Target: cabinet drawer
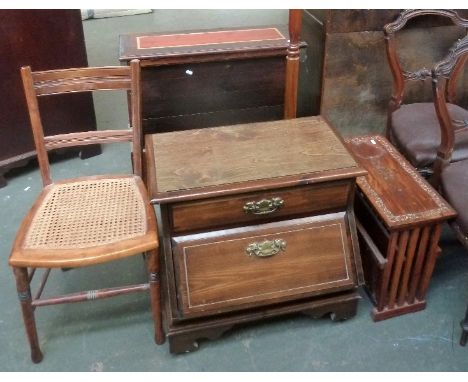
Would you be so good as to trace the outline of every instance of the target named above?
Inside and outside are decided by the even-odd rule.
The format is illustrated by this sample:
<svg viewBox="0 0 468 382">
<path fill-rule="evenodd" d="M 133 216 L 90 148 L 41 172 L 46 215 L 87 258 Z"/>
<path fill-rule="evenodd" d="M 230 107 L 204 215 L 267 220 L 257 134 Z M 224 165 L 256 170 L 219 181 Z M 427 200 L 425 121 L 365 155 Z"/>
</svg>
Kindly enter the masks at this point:
<svg viewBox="0 0 468 382">
<path fill-rule="evenodd" d="M 209 229 L 249 223 L 257 224 L 274 220 L 279 218 L 304 216 L 321 211 L 330 211 L 346 207 L 351 185 L 349 181 L 342 181 L 323 184 L 305 186 L 266 192 L 260 192 L 193 202 L 187 202 L 173 205 L 171 212 L 172 232 L 181 232 L 192 230 Z"/>
<path fill-rule="evenodd" d="M 268 304 L 347 289 L 356 285 L 355 268 L 351 259 L 352 249 L 348 239 L 347 215 L 343 212 L 325 215 L 241 228 L 173 238 L 173 257 L 176 274 L 179 310 L 185 318 L 236 310 L 248 307 Z"/>
</svg>

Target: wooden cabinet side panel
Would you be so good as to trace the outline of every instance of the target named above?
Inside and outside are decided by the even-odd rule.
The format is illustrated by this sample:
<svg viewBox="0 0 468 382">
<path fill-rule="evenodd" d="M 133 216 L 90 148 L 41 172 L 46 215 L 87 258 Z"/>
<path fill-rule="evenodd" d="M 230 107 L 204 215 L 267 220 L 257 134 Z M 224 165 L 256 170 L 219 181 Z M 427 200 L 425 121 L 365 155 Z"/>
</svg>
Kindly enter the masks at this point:
<svg viewBox="0 0 468 382">
<path fill-rule="evenodd" d="M 3 95 L 0 105 L 0 164 L 6 163 L 34 150 L 34 146 L 20 73 L 20 66 L 30 65 L 34 71 L 87 66 L 87 61 L 80 10 L 0 10 L 0 49 L 5 59 L 0 60 L 0 73 L 2 77 L 0 89 Z M 54 134 L 96 129 L 96 124 L 92 96 L 88 94 L 69 94 L 41 99 L 40 104 L 45 133 L 49 135 Z"/>
<path fill-rule="evenodd" d="M 283 78 L 285 68 L 284 59 L 275 57 L 232 61 L 204 63 L 194 63 L 156 67 L 145 67 L 142 72 L 143 112 L 143 119 L 170 116 L 216 112 L 235 109 L 243 109 L 253 107 L 283 105 L 284 82 Z"/>
</svg>

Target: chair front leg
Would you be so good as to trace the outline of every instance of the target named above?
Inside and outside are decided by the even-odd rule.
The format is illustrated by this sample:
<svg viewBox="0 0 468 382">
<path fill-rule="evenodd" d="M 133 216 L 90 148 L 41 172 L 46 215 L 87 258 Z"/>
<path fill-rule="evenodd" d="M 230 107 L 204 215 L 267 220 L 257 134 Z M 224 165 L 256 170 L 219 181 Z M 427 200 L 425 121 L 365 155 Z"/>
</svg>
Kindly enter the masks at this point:
<svg viewBox="0 0 468 382">
<path fill-rule="evenodd" d="M 165 342 L 165 336 L 162 327 L 161 295 L 160 285 L 159 262 L 159 249 L 155 249 L 148 252 L 148 264 L 149 276 L 150 292 L 151 306 L 153 317 L 154 323 L 155 337 L 155 341 L 159 346 Z"/>
<path fill-rule="evenodd" d="M 13 270 L 16 280 L 18 296 L 21 306 L 24 323 L 27 336 L 29 341 L 31 353 L 31 358 L 34 363 L 38 363 L 42 361 L 43 355 L 40 348 L 38 339 L 31 294 L 29 280 L 28 272 L 27 268 L 14 267 Z"/>
</svg>

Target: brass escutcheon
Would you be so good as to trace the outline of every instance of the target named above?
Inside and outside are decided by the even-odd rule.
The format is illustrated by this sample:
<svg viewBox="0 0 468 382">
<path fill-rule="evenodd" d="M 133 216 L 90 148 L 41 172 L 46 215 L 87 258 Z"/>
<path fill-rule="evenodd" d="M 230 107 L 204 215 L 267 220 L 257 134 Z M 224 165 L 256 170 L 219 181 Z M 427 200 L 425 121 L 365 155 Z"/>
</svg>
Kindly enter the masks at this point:
<svg viewBox="0 0 468 382">
<path fill-rule="evenodd" d="M 284 200 L 279 197 L 274 197 L 270 199 L 263 199 L 259 201 L 254 201 L 248 202 L 244 205 L 244 209 L 245 213 L 259 215 L 267 214 L 272 213 L 280 209 L 284 204 Z"/>
<path fill-rule="evenodd" d="M 249 256 L 253 255 L 259 257 L 269 257 L 277 254 L 281 251 L 285 251 L 286 247 L 286 241 L 282 239 L 276 239 L 274 240 L 266 240 L 260 243 L 256 242 L 252 243 L 247 246 L 246 251 Z"/>
</svg>

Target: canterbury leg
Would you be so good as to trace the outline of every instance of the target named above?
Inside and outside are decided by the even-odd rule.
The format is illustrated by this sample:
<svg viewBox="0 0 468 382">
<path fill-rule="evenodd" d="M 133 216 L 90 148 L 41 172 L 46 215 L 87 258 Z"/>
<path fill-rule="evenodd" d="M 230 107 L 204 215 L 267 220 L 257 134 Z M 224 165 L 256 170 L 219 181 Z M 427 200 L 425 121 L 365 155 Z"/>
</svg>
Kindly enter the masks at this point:
<svg viewBox="0 0 468 382">
<path fill-rule="evenodd" d="M 165 337 L 162 328 L 161 296 L 160 287 L 159 262 L 159 249 L 149 251 L 148 256 L 148 267 L 150 275 L 149 277 L 150 291 L 151 307 L 153 316 L 155 332 L 155 342 L 159 345 L 164 343 Z"/>
<path fill-rule="evenodd" d="M 41 352 L 38 339 L 34 315 L 34 311 L 31 303 L 32 301 L 27 268 L 14 267 L 13 269 L 16 280 L 18 295 L 20 301 L 25 327 L 31 350 L 31 358 L 34 363 L 39 363 L 43 358 L 42 352 Z"/>
</svg>

